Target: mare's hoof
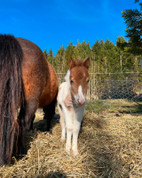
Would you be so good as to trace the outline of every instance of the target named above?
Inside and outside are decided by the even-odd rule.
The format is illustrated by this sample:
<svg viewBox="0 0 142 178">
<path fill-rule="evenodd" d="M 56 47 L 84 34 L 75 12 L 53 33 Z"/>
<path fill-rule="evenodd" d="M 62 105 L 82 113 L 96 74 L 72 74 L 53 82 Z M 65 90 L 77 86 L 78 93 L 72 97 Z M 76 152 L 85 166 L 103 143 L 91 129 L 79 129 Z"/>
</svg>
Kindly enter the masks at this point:
<svg viewBox="0 0 142 178">
<path fill-rule="evenodd" d="M 4 165 L 4 161 L 0 158 L 0 167 Z"/>
</svg>

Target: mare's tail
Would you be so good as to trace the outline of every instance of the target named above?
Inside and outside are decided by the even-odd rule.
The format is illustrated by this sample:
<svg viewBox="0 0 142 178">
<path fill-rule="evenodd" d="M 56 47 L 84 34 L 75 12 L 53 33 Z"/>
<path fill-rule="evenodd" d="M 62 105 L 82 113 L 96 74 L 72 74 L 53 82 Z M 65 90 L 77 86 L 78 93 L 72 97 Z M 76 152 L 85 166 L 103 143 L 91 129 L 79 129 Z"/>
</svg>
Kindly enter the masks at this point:
<svg viewBox="0 0 142 178">
<path fill-rule="evenodd" d="M 17 120 L 17 112 L 20 101 L 22 97 L 23 90 L 22 85 L 22 79 L 21 66 L 23 55 L 22 49 L 20 45 L 16 39 L 11 35 L 0 35 L 0 165 L 10 162 L 13 150 L 16 131 L 18 134 L 19 128 L 19 126 Z"/>
</svg>

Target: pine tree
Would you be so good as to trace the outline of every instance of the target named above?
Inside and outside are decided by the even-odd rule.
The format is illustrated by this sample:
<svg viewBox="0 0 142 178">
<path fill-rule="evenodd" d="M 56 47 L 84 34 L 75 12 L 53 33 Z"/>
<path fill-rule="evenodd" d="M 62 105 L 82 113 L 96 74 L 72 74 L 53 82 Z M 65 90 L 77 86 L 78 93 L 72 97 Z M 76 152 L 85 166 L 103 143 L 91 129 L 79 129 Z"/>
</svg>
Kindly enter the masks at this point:
<svg viewBox="0 0 142 178">
<path fill-rule="evenodd" d="M 92 57 L 93 61 L 92 59 L 93 63 L 93 72 L 96 71 L 96 72 L 100 72 L 100 60 L 101 56 L 100 58 L 101 50 L 101 46 L 99 41 L 98 40 L 93 44 L 92 49 Z"/>
<path fill-rule="evenodd" d="M 73 42 L 70 42 L 65 51 L 65 57 L 67 61 L 71 58 L 69 57 L 73 57 L 74 55 L 75 46 L 71 43 Z"/>
<path fill-rule="evenodd" d="M 83 40 L 82 44 L 81 42 L 80 44 L 78 40 L 77 43 L 77 47 L 76 48 L 77 54 L 77 58 L 81 60 L 85 60 L 86 58 L 91 57 L 90 54 L 91 56 L 91 51 L 89 43 L 87 43 Z"/>
<path fill-rule="evenodd" d="M 51 65 L 52 64 L 54 67 L 54 57 L 52 49 L 50 49 L 48 56 L 48 58 L 47 58 Z"/>
<path fill-rule="evenodd" d="M 131 48 L 130 47 L 131 52 L 132 52 L 136 54 L 142 54 L 142 12 L 141 12 L 137 9 L 127 9 L 122 11 L 122 17 L 124 18 L 125 22 L 125 23 L 127 26 L 126 31 L 125 29 L 126 33 L 126 37 L 130 38 L 129 39 L 129 43 L 128 43 Z M 140 3 L 141 8 L 142 8 L 142 4 Z M 137 0 L 135 1 L 138 2 Z"/>
<path fill-rule="evenodd" d="M 124 49 L 127 45 L 127 43 L 125 39 L 123 39 L 125 38 L 121 36 L 117 38 L 116 45 L 118 53 L 120 64 L 120 69 L 121 73 L 123 70 L 123 63 Z"/>
<path fill-rule="evenodd" d="M 45 48 L 44 52 L 43 52 L 47 60 L 48 57 L 48 54 L 46 49 Z"/>
<path fill-rule="evenodd" d="M 65 57 L 65 50 L 63 46 L 61 46 L 59 50 L 57 52 L 55 59 L 56 66 L 55 67 L 57 72 L 60 73 L 64 73 L 65 72 L 65 68 L 67 67 L 65 67 L 67 64 Z"/>
</svg>

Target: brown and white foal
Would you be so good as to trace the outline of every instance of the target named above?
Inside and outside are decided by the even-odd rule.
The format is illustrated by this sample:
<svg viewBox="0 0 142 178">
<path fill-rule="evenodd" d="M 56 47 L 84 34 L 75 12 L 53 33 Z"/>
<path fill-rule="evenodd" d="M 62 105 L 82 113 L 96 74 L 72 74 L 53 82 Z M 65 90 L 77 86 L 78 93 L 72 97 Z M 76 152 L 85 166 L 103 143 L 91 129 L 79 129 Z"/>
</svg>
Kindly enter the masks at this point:
<svg viewBox="0 0 142 178">
<path fill-rule="evenodd" d="M 75 61 L 71 58 L 69 61 L 69 69 L 65 77 L 65 82 L 60 85 L 57 99 L 58 101 L 58 108 L 60 116 L 60 121 L 62 133 L 61 140 L 65 140 L 65 137 L 67 133 L 66 150 L 70 155 L 71 145 L 71 139 L 73 135 L 72 148 L 73 154 L 76 155 L 78 154 L 77 141 L 81 123 L 84 113 L 84 108 L 86 100 L 87 89 L 87 85 L 89 81 L 89 75 L 88 71 L 90 63 L 90 62 L 89 58 L 83 62 L 81 61 Z"/>
</svg>

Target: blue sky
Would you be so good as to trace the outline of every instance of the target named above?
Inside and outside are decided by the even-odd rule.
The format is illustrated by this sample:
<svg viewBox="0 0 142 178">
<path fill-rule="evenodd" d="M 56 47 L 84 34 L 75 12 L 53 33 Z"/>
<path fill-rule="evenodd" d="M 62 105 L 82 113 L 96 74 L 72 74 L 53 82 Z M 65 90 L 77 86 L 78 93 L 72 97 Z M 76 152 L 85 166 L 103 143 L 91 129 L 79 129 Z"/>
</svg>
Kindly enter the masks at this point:
<svg viewBox="0 0 142 178">
<path fill-rule="evenodd" d="M 75 45 L 77 44 L 77 39 L 80 43 L 84 40 L 90 43 L 90 47 L 95 43 L 97 39 L 99 40 L 103 39 L 105 41 L 107 38 L 115 44 L 118 36 L 125 36 L 125 30 L 126 26 L 122 17 L 121 16 L 121 11 L 125 9 L 133 9 L 138 8 L 139 10 L 139 5 L 134 3 L 134 0 L 118 0 L 120 1 L 111 0 L 50 0 L 0 0 L 0 33 L 5 34 L 12 34 L 16 37 L 20 37 L 25 38 L 37 44 L 42 50 L 47 49 L 47 53 L 51 48 L 55 55 L 57 51 L 62 45 L 66 48 L 70 41 Z"/>
</svg>

